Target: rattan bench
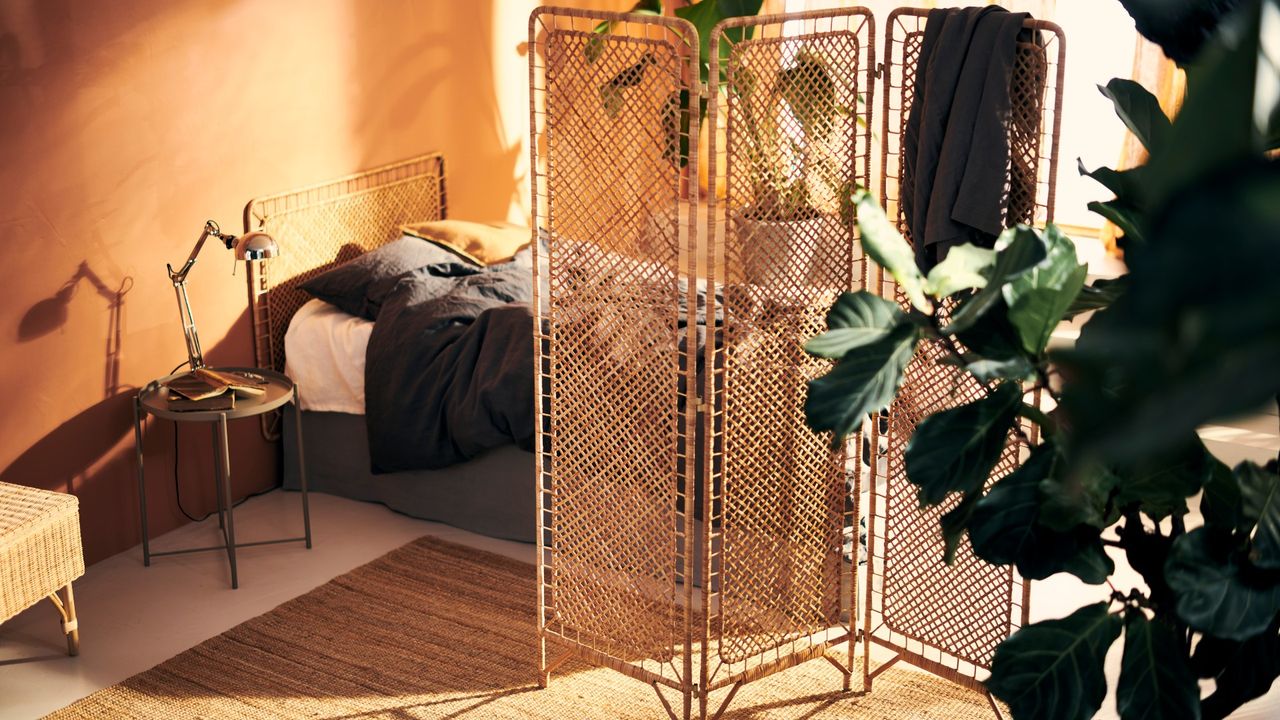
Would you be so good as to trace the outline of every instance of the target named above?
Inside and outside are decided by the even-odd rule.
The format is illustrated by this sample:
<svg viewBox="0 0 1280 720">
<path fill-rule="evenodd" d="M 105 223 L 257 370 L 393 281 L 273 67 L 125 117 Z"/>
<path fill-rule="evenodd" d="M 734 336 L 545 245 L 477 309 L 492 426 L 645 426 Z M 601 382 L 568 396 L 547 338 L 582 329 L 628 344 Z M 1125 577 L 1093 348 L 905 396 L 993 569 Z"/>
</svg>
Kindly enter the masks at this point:
<svg viewBox="0 0 1280 720">
<path fill-rule="evenodd" d="M 71 582 L 83 575 L 84 569 L 78 512 L 78 499 L 71 495 L 0 482 L 0 622 L 4 622 L 48 596 L 62 616 L 69 655 L 79 654 L 79 635 Z"/>
</svg>

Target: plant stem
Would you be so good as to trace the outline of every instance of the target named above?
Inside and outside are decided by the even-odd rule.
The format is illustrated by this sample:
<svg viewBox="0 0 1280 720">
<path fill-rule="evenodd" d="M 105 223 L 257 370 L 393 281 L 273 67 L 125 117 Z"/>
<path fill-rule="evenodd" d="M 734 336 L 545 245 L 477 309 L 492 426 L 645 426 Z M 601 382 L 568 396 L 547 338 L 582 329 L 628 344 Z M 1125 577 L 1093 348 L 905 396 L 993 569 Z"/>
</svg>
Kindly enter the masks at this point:
<svg viewBox="0 0 1280 720">
<path fill-rule="evenodd" d="M 1046 437 L 1052 437 L 1057 431 L 1056 424 L 1050 417 L 1037 407 L 1029 403 L 1023 402 L 1018 410 L 1018 414 L 1036 423 Z"/>
</svg>

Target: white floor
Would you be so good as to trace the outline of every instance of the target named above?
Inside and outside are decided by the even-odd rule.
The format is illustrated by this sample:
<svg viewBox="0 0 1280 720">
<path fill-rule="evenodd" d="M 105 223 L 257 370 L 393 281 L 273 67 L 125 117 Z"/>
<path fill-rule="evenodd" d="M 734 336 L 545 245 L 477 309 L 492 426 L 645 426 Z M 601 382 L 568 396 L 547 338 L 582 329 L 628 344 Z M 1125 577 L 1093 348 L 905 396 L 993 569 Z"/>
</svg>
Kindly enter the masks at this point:
<svg viewBox="0 0 1280 720">
<path fill-rule="evenodd" d="M 380 506 L 314 493 L 310 497 L 314 544 L 309 551 L 301 543 L 244 548 L 238 552 L 239 589 L 232 591 L 225 553 L 209 552 L 153 558 L 151 568 L 143 566 L 140 546 L 91 566 L 74 587 L 83 650 L 78 658 L 67 657 L 56 609 L 44 601 L 0 626 L 0 720 L 36 718 L 150 667 L 427 533 L 533 563 L 534 546 L 488 538 L 444 525 L 413 519 Z M 273 492 L 244 502 L 235 512 L 237 540 L 247 542 L 301 534 L 300 495 L 289 492 Z M 153 541 L 153 551 L 218 544 L 221 540 L 215 517 L 177 529 Z"/>
<path fill-rule="evenodd" d="M 300 544 L 262 546 L 241 550 L 239 556 L 240 589 L 231 591 L 225 554 L 213 552 L 155 558 L 150 568 L 143 567 L 140 546 L 92 566 L 74 588 L 82 630 L 82 655 L 69 659 L 54 608 L 44 601 L 0 626 L 0 720 L 35 718 L 145 669 L 416 538 L 428 534 L 533 563 L 535 549 L 530 545 L 492 539 L 447 526 L 409 518 L 377 505 L 313 493 L 311 500 L 315 544 L 309 552 Z M 236 510 L 237 538 L 245 542 L 302 533 L 298 494 L 273 492 L 247 502 Z M 1033 620 L 1061 616 L 1106 594 L 1064 576 L 1033 586 Z M 215 544 L 220 540 L 215 517 L 174 531 L 152 542 L 155 550 Z M 1242 709 L 1235 717 L 1256 720 L 1280 717 L 1280 687 Z M 1113 687 L 1119 669 L 1119 642 L 1107 660 Z M 1114 718 L 1114 698 L 1109 698 L 1099 718 Z"/>
</svg>

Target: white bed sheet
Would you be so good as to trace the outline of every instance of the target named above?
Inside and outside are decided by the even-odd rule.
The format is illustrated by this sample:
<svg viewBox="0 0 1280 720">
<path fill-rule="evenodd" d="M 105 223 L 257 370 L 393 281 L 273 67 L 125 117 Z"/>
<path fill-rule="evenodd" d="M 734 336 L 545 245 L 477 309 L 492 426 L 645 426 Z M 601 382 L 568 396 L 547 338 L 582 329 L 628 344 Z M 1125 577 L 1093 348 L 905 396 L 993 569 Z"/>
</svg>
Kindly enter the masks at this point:
<svg viewBox="0 0 1280 720">
<path fill-rule="evenodd" d="M 345 413 L 361 415 L 365 414 L 365 389 L 364 376 L 366 352 L 374 322 L 348 314 L 333 305 L 318 299 L 311 299 L 293 315 L 285 335 L 286 373 L 299 387 L 302 410 Z"/>
</svg>

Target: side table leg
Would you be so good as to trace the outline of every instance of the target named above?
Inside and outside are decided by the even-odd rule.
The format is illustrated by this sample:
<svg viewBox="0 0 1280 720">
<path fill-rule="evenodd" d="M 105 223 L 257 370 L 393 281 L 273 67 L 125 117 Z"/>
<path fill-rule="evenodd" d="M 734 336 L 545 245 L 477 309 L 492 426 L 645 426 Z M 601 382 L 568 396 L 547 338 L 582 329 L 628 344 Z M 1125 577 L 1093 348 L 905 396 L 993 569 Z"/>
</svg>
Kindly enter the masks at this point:
<svg viewBox="0 0 1280 720">
<path fill-rule="evenodd" d="M 236 560 L 236 548 L 234 530 L 234 515 L 230 484 L 231 478 L 227 425 L 227 418 L 225 414 L 219 414 L 218 427 L 218 433 L 221 446 L 221 465 L 219 474 L 221 479 L 221 490 L 223 497 L 223 504 L 226 509 L 225 515 L 226 519 L 225 530 L 227 551 L 230 566 L 231 582 L 232 589 L 238 588 L 238 582 Z"/>
<path fill-rule="evenodd" d="M 210 425 L 213 455 L 215 466 L 215 472 L 219 471 L 221 461 L 219 453 L 220 452 L 219 443 L 218 430 L 216 426 Z M 219 529 L 225 531 L 225 501 L 223 493 L 219 490 L 216 494 L 217 496 L 219 523 Z"/>
<path fill-rule="evenodd" d="M 141 528 L 144 566 L 150 566 L 148 522 L 146 495 L 146 487 L 144 469 L 144 459 L 142 433 L 143 412 L 141 408 L 140 395 L 135 395 L 133 405 L 136 460 L 139 494 Z"/>
<path fill-rule="evenodd" d="M 312 539 L 309 515 L 308 491 L 302 430 L 302 421 L 300 407 L 300 392 L 298 387 L 295 383 L 294 388 L 293 406 L 295 418 L 295 433 L 297 457 L 304 524 L 305 546 L 309 550 L 312 546 Z"/>
</svg>

